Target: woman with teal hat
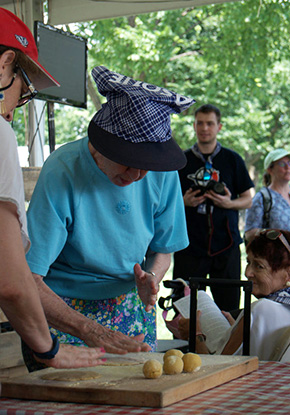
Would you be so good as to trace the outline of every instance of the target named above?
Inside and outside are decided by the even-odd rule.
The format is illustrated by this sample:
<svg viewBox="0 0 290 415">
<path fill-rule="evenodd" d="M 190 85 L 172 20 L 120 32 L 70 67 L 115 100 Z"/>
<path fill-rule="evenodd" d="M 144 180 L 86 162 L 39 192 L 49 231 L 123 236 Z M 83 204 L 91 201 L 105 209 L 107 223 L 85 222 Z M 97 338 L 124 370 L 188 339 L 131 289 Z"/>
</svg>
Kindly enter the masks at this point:
<svg viewBox="0 0 290 415">
<path fill-rule="evenodd" d="M 260 190 L 254 197 L 252 207 L 246 211 L 245 239 L 250 240 L 255 234 L 258 229 L 265 228 L 278 228 L 286 230 L 290 230 L 290 197 L 289 193 L 290 169 L 290 153 L 287 149 L 278 148 L 268 153 L 264 161 L 264 167 L 265 171 L 263 180 L 265 187 Z"/>
</svg>

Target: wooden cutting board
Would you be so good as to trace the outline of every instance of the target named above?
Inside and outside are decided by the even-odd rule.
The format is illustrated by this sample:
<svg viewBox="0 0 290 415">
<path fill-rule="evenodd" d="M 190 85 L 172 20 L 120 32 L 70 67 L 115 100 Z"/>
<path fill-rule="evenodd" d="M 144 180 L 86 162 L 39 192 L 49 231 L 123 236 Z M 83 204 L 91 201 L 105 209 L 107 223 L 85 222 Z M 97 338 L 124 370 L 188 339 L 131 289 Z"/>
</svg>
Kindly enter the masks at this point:
<svg viewBox="0 0 290 415">
<path fill-rule="evenodd" d="M 108 355 L 106 365 L 87 369 L 76 369 L 80 372 L 87 371 L 97 373 L 99 377 L 93 380 L 64 381 L 44 380 L 43 376 L 49 373 L 62 372 L 76 373 L 75 369 L 59 370 L 51 368 L 31 373 L 27 375 L 2 382 L 2 397 L 36 400 L 82 403 L 159 407 L 164 407 L 197 394 L 254 371 L 258 368 L 258 361 L 257 357 L 233 356 L 223 356 L 201 355 L 202 361 L 201 369 L 195 373 L 184 373 L 177 375 L 163 375 L 157 379 L 146 379 L 143 374 L 142 369 L 145 361 L 153 358 L 163 362 L 163 353 L 137 353 L 124 356 Z"/>
</svg>

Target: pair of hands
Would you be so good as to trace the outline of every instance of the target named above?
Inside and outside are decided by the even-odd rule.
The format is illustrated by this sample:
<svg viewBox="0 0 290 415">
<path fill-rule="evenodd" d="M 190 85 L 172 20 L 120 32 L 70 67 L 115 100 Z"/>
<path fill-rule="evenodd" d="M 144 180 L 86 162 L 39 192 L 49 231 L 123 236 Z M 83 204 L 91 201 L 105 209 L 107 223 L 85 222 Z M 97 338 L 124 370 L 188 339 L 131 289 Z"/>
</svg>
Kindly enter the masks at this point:
<svg viewBox="0 0 290 415">
<path fill-rule="evenodd" d="M 227 187 L 225 185 L 225 189 L 226 195 L 220 195 L 216 193 L 212 190 L 206 191 L 203 195 L 199 196 L 200 190 L 195 190 L 191 189 L 191 188 L 186 191 L 183 197 L 185 206 L 190 207 L 196 207 L 201 204 L 205 202 L 206 199 L 210 199 L 213 203 L 215 206 L 226 209 L 229 209 L 231 205 L 231 193 Z"/>
<path fill-rule="evenodd" d="M 91 349 L 97 346 L 103 348 L 107 353 L 121 354 L 140 352 L 149 352 L 151 349 L 149 345 L 143 342 L 144 340 L 144 334 L 140 334 L 134 337 L 130 337 L 120 332 L 112 330 L 101 325 L 90 319 L 86 319 L 86 334 L 82 334 L 82 339 Z M 159 280 L 158 278 L 143 270 L 139 264 L 134 265 L 135 280 L 139 295 L 142 301 L 146 306 L 145 310 L 148 312 L 153 308 L 157 300 L 157 296 L 159 289 Z M 97 358 L 95 354 L 93 358 Z M 103 355 L 99 354 L 100 358 Z"/>
<path fill-rule="evenodd" d="M 148 352 L 151 350 L 150 346 L 143 342 L 144 340 L 144 333 L 134 337 L 129 337 L 122 333 L 113 331 L 95 323 L 95 327 L 94 334 L 91 333 L 90 339 L 86 342 L 89 347 L 81 346 L 76 346 L 65 344 L 60 344 L 59 350 L 54 359 L 41 359 L 34 355 L 36 361 L 43 364 L 48 367 L 53 367 L 58 369 L 65 368 L 71 368 L 92 367 L 103 364 L 106 360 L 102 358 L 105 353 L 124 354 L 131 352 Z M 96 347 L 96 344 L 102 345 L 102 347 Z"/>
</svg>

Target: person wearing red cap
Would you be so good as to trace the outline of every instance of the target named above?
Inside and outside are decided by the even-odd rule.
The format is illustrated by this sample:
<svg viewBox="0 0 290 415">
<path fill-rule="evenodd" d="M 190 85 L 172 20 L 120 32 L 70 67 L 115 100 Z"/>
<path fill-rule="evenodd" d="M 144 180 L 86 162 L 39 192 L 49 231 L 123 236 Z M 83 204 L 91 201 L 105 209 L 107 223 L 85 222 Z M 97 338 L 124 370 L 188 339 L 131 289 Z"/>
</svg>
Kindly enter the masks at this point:
<svg viewBox="0 0 290 415">
<path fill-rule="evenodd" d="M 76 347 L 65 345 L 60 345 L 56 337 L 50 334 L 37 287 L 25 258 L 25 254 L 28 250 L 30 245 L 27 230 L 22 175 L 17 152 L 17 142 L 12 129 L 7 121 L 12 121 L 14 109 L 25 104 L 35 97 L 39 89 L 58 84 L 53 78 L 39 63 L 36 45 L 31 33 L 25 24 L 12 13 L 4 9 L 0 8 L 0 132 L 0 256 L 0 305 L 11 324 L 31 350 L 31 355 L 39 362 L 47 366 L 62 368 L 96 366 L 102 362 L 101 358 L 104 354 L 104 349 L 93 347 Z M 117 340 L 123 345 L 121 353 L 128 351 L 140 351 L 142 347 L 141 343 L 122 334 Z"/>
</svg>

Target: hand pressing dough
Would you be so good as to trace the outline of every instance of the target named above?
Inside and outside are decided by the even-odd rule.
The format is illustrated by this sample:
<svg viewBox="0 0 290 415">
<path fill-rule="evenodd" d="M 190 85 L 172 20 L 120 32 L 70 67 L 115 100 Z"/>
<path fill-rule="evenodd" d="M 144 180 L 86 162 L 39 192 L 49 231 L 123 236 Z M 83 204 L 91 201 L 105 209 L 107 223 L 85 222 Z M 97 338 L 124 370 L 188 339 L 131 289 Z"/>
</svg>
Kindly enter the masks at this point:
<svg viewBox="0 0 290 415">
<path fill-rule="evenodd" d="M 164 361 L 163 369 L 166 374 L 171 375 L 180 374 L 183 370 L 184 363 L 181 357 L 174 355 L 169 355 Z"/>
<path fill-rule="evenodd" d="M 164 362 L 166 358 L 173 355 L 173 356 L 177 356 L 181 358 L 182 358 L 184 354 L 183 353 L 183 352 L 177 349 L 172 349 L 168 350 L 164 355 L 163 358 Z"/>
<path fill-rule="evenodd" d="M 79 381 L 92 380 L 100 377 L 101 375 L 96 372 L 90 371 L 65 370 L 63 371 L 58 371 L 47 373 L 41 376 L 41 378 L 45 380 L 64 381 L 68 382 L 73 381 Z"/>
<path fill-rule="evenodd" d="M 143 373 L 146 378 L 150 379 L 154 379 L 159 378 L 162 374 L 163 370 L 162 368 L 162 364 L 158 361 L 154 359 L 149 359 L 151 360 L 146 361 L 143 366 Z"/>
<path fill-rule="evenodd" d="M 202 364 L 202 362 L 200 357 L 198 354 L 192 353 L 188 352 L 190 353 L 186 353 L 182 358 L 184 365 L 183 371 L 188 373 L 197 372 L 200 368 Z"/>
</svg>

